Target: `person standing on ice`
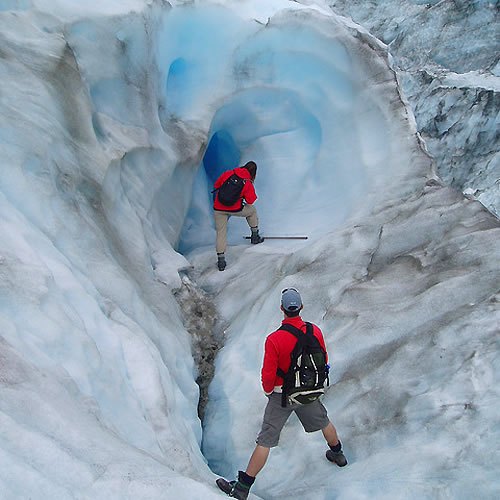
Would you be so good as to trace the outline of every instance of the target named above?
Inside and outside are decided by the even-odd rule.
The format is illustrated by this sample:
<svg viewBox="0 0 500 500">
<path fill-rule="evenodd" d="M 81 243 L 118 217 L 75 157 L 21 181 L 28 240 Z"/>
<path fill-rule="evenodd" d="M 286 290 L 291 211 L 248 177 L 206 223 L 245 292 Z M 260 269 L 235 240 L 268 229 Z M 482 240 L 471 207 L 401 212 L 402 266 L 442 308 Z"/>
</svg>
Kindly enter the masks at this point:
<svg viewBox="0 0 500 500">
<path fill-rule="evenodd" d="M 305 431 L 310 432 L 321 430 L 329 448 L 326 452 L 326 458 L 341 467 L 347 465 L 347 461 L 342 451 L 342 446 L 334 426 L 328 418 L 327 411 L 318 398 L 306 404 L 290 403 L 284 405 L 288 391 L 283 389 L 284 379 L 289 380 L 287 373 L 290 368 L 293 350 L 303 335 L 314 335 L 319 343 L 327 361 L 326 348 L 321 330 L 315 325 L 303 321 L 299 315 L 303 307 L 301 296 L 295 288 L 287 288 L 282 291 L 281 306 L 284 316 L 281 327 L 266 338 L 265 351 L 261 375 L 263 389 L 269 400 L 266 407 L 260 432 L 257 438 L 256 445 L 245 472 L 239 471 L 237 480 L 231 481 L 219 477 L 216 482 L 219 488 L 231 497 L 246 500 L 257 475 L 265 465 L 271 448 L 277 446 L 282 429 L 292 412 L 296 413 Z"/>
<path fill-rule="evenodd" d="M 251 229 L 251 244 L 263 243 L 264 238 L 259 236 L 258 219 L 256 209 L 253 205 L 257 198 L 253 183 L 256 176 L 257 166 L 255 162 L 249 161 L 243 167 L 239 167 L 225 172 L 218 178 L 214 185 L 214 191 L 216 194 L 213 207 L 216 229 L 216 250 L 218 258 L 218 270 L 223 272 L 226 266 L 225 253 L 227 242 L 227 225 L 230 216 L 245 217 Z"/>
</svg>

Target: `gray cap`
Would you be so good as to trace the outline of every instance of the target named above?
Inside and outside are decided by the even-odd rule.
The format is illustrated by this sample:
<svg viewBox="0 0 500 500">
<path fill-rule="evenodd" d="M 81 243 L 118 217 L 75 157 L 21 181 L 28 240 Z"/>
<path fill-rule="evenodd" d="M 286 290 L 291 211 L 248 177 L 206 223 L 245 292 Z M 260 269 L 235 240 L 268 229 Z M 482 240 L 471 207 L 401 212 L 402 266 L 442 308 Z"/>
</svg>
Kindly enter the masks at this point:
<svg viewBox="0 0 500 500">
<path fill-rule="evenodd" d="M 284 310 L 288 312 L 294 312 L 299 310 L 302 306 L 302 302 L 301 297 L 298 291 L 294 288 L 287 288 L 282 291 L 281 304 Z"/>
</svg>

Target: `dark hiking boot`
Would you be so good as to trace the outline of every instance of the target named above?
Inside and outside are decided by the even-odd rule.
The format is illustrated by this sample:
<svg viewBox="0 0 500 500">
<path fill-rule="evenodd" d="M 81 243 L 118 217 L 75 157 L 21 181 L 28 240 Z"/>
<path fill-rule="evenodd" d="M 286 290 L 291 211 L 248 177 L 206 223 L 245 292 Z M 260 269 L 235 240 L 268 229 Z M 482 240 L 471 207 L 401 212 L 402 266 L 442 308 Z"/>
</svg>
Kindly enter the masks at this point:
<svg viewBox="0 0 500 500">
<path fill-rule="evenodd" d="M 343 467 L 347 465 L 347 460 L 342 451 L 341 450 L 337 452 L 334 451 L 330 449 L 326 451 L 326 457 L 329 461 L 334 463 L 338 465 L 339 467 Z"/>
<path fill-rule="evenodd" d="M 220 271 L 224 271 L 226 267 L 226 263 L 225 258 L 223 255 L 221 257 L 219 254 L 217 264 L 219 272 Z"/>
<path fill-rule="evenodd" d="M 229 496 L 241 500 L 245 500 L 248 498 L 250 487 L 246 486 L 240 482 L 235 480 L 229 482 L 222 478 L 216 480 L 217 486 L 224 492 Z"/>
<path fill-rule="evenodd" d="M 259 232 L 257 231 L 255 232 L 253 232 L 252 231 L 250 241 L 251 239 L 251 244 L 258 244 L 263 242 L 264 241 L 264 237 L 259 236 Z"/>
</svg>

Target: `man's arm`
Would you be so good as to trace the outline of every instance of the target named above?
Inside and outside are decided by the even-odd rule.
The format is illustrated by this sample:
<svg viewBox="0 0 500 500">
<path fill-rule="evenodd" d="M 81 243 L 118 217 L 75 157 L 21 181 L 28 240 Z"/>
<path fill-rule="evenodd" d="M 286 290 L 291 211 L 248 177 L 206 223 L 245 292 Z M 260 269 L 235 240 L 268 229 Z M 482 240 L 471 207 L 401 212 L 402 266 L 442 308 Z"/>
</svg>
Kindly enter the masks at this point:
<svg viewBox="0 0 500 500">
<path fill-rule="evenodd" d="M 275 347 L 272 341 L 267 337 L 265 345 L 265 351 L 263 365 L 261 373 L 262 386 L 265 393 L 268 394 L 272 393 L 274 389 L 276 377 L 276 373 L 278 366 L 278 355 Z"/>
<path fill-rule="evenodd" d="M 242 192 L 242 196 L 245 200 L 247 204 L 253 204 L 257 199 L 257 197 L 253 183 L 249 180 L 247 180 L 244 187 Z"/>
</svg>

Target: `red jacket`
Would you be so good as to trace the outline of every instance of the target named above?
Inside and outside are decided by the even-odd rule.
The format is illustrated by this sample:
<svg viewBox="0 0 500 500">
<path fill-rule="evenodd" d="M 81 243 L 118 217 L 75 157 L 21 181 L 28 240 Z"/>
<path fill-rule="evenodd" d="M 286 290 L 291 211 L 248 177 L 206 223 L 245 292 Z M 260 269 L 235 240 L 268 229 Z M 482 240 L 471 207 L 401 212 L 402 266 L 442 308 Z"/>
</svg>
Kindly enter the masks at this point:
<svg viewBox="0 0 500 500">
<path fill-rule="evenodd" d="M 292 334 L 283 330 L 277 330 L 268 336 L 265 343 L 265 351 L 263 365 L 261 373 L 262 384 L 264 392 L 268 394 L 272 392 L 276 386 L 282 386 L 284 380 L 276 374 L 278 367 L 286 373 L 290 367 L 291 359 L 291 353 L 297 341 L 296 337 Z M 288 318 L 283 320 L 282 324 L 289 324 L 301 329 L 305 334 L 306 326 L 303 320 L 299 317 Z M 321 330 L 315 325 L 313 325 L 313 333 L 318 339 L 326 353 L 326 348 Z"/>
<path fill-rule="evenodd" d="M 215 199 L 213 208 L 214 210 L 229 211 L 240 211 L 242 208 L 242 199 L 245 199 L 247 204 L 253 204 L 257 198 L 253 184 L 251 180 L 251 176 L 247 169 L 240 167 L 238 167 L 233 170 L 225 171 L 217 180 L 214 185 L 215 189 L 219 188 L 229 177 L 235 173 L 237 176 L 243 179 L 248 179 L 245 183 L 238 202 L 231 206 L 224 205 L 218 201 L 218 191 Z"/>
</svg>

